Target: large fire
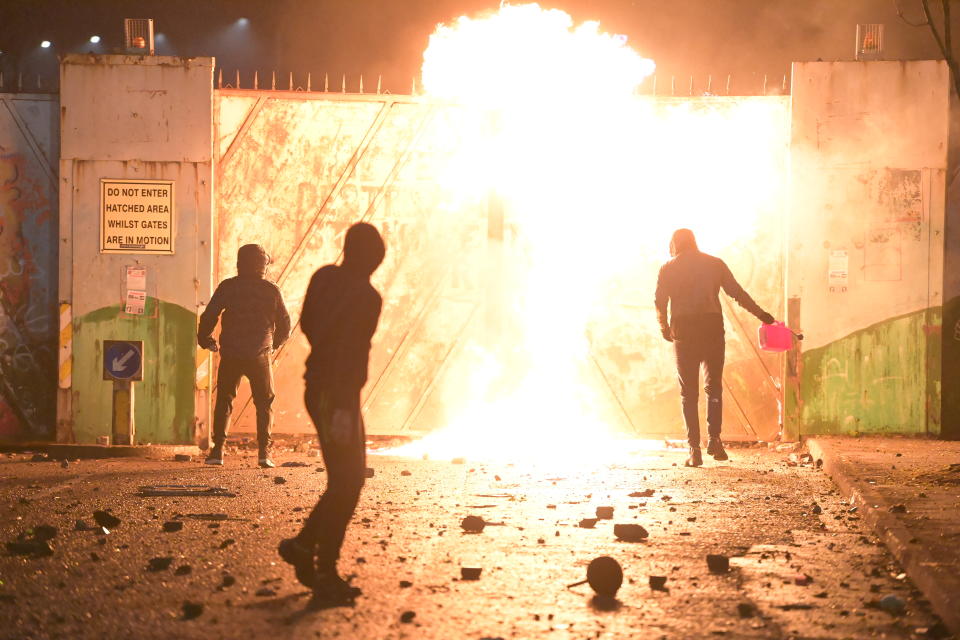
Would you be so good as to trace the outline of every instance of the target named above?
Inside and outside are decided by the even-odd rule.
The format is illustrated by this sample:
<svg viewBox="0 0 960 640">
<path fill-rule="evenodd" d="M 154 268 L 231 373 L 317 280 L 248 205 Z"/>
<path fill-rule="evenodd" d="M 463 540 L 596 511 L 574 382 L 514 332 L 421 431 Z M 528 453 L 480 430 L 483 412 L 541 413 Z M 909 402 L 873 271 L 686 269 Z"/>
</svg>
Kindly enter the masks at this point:
<svg viewBox="0 0 960 640">
<path fill-rule="evenodd" d="M 502 6 L 498 12 L 437 27 L 424 56 L 423 87 L 432 98 L 460 105 L 473 114 L 475 136 L 442 178 L 455 191 L 490 194 L 491 216 L 504 216 L 502 239 L 493 233 L 488 267 L 491 290 L 499 292 L 487 299 L 488 332 L 470 347 L 473 357 L 465 379 L 467 403 L 448 427 L 402 449 L 401 453 L 561 462 L 599 457 L 607 461 L 625 448 L 611 426 L 624 415 L 610 415 L 611 390 L 600 384 L 589 337 L 591 324 L 623 296 L 652 301 L 656 270 L 665 258 L 670 231 L 683 225 L 696 229 L 705 250 L 722 252 L 741 239 L 744 229 L 777 206 L 781 169 L 770 157 L 779 113 L 759 105 L 717 110 L 680 102 L 665 104 L 640 95 L 638 90 L 654 71 L 654 63 L 627 46 L 625 38 L 603 32 L 595 21 L 576 25 L 567 13 L 528 4 Z M 659 353 L 645 354 L 663 385 L 675 384 L 666 343 Z M 657 332 L 652 310 L 637 309 L 634 322 Z"/>
</svg>

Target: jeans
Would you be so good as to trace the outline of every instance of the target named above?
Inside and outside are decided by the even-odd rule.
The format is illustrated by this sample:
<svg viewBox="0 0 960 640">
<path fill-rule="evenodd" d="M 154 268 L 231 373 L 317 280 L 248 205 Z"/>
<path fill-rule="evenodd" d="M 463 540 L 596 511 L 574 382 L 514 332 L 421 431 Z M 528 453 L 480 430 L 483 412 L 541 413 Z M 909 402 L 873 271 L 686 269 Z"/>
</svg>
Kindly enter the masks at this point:
<svg viewBox="0 0 960 640">
<path fill-rule="evenodd" d="M 673 341 L 680 389 L 682 412 L 686 429 L 688 443 L 693 447 L 700 447 L 700 425 L 698 411 L 698 389 L 701 364 L 704 370 L 704 389 L 707 400 L 707 424 L 709 438 L 720 438 L 722 421 L 722 378 L 725 355 L 725 341 L 722 325 L 718 328 L 713 321 L 700 331 L 693 330 L 689 325 L 685 327 L 681 337 L 675 337 Z"/>
<path fill-rule="evenodd" d="M 225 443 L 227 427 L 241 378 L 245 375 L 249 381 L 252 397 L 256 410 L 256 417 L 258 444 L 261 453 L 266 453 L 271 446 L 272 406 L 274 399 L 272 371 L 269 351 L 252 358 L 238 358 L 225 355 L 221 355 L 218 369 L 217 390 L 213 421 L 213 442 L 215 447 L 220 448 Z"/>
<path fill-rule="evenodd" d="M 352 438 L 343 442 L 334 441 L 330 436 L 333 408 L 329 392 L 308 380 L 305 395 L 306 408 L 316 427 L 327 473 L 327 485 L 325 491 L 306 520 L 297 539 L 303 545 L 315 550 L 317 567 L 321 572 L 335 572 L 346 530 L 353 515 L 365 481 L 366 461 L 364 424 L 359 409 L 359 390 L 353 406 L 349 408 L 355 420 L 356 429 Z"/>
</svg>

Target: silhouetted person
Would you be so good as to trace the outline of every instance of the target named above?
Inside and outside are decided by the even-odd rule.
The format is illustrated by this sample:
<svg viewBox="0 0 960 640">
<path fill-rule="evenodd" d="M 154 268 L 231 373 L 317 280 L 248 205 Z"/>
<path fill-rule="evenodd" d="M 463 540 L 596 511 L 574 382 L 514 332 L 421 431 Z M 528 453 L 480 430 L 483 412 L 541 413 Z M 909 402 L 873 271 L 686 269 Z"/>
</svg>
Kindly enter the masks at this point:
<svg viewBox="0 0 960 640">
<path fill-rule="evenodd" d="M 199 346 L 220 353 L 217 381 L 217 391 L 213 421 L 213 444 L 205 464 L 223 465 L 223 450 L 228 422 L 241 378 L 245 375 L 249 380 L 252 398 L 255 404 L 260 467 L 275 467 L 270 458 L 273 388 L 270 354 L 285 342 L 290 332 L 290 319 L 277 285 L 263 278 L 269 258 L 263 248 L 256 244 L 247 244 L 238 249 L 237 262 L 238 275 L 220 282 L 200 320 L 197 337 Z M 223 316 L 219 347 L 211 335 L 222 312 Z"/>
<path fill-rule="evenodd" d="M 707 402 L 708 452 L 717 460 L 728 460 L 721 438 L 722 410 L 722 377 L 725 354 L 724 326 L 719 294 L 721 288 L 741 306 L 766 324 L 772 324 L 775 318 L 760 307 L 737 282 L 728 267 L 722 260 L 699 251 L 693 232 L 687 228 L 674 231 L 670 244 L 671 259 L 660 269 L 655 296 L 656 311 L 663 337 L 674 344 L 684 419 L 690 451 L 686 466 L 702 466 L 698 404 L 699 369 L 703 364 Z M 668 321 L 668 302 L 670 309 Z"/>
<path fill-rule="evenodd" d="M 381 297 L 370 282 L 370 277 L 385 257 L 385 245 L 377 230 L 369 224 L 357 223 L 346 232 L 342 264 L 324 266 L 313 275 L 304 300 L 300 325 L 312 348 L 306 362 L 305 404 L 317 431 L 327 471 L 326 490 L 296 537 L 280 541 L 279 552 L 282 558 L 294 566 L 299 581 L 313 589 L 318 600 L 336 602 L 353 599 L 361 592 L 339 577 L 336 567 L 347 526 L 353 515 L 364 483 L 366 467 L 364 425 L 360 411 L 360 392 L 367 379 L 371 339 L 377 327 L 382 305 Z"/>
</svg>

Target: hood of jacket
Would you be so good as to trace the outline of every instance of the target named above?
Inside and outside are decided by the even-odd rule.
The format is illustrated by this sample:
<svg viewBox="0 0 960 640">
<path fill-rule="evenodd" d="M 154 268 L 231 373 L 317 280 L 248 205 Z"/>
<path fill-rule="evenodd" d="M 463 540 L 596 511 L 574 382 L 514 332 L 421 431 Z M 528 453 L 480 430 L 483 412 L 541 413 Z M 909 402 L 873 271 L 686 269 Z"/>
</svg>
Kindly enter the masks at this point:
<svg viewBox="0 0 960 640">
<path fill-rule="evenodd" d="M 270 262 L 270 258 L 264 249 L 259 244 L 248 244 L 239 248 L 237 256 L 237 267 L 238 275 L 248 277 L 263 277 L 267 266 Z"/>
<path fill-rule="evenodd" d="M 670 242 L 670 256 L 675 257 L 686 251 L 698 252 L 699 250 L 693 231 L 689 229 L 683 228 L 675 231 L 672 236 Z"/>
<path fill-rule="evenodd" d="M 367 278 L 379 267 L 385 257 L 385 245 L 381 236 L 375 227 L 367 223 L 357 223 L 350 227 L 347 232 L 344 243 L 344 254 L 342 264 L 342 268 L 357 275 Z"/>
</svg>

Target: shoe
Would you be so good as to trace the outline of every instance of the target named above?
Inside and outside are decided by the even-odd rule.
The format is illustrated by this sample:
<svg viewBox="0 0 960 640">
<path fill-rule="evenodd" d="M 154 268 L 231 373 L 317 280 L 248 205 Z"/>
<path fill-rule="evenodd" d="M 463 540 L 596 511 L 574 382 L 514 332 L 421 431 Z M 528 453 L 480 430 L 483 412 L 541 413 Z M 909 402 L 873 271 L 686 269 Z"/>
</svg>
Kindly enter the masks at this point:
<svg viewBox="0 0 960 640">
<path fill-rule="evenodd" d="M 708 442 L 707 452 L 717 461 L 725 461 L 729 459 L 729 457 L 724 448 L 722 442 L 719 438 L 710 438 Z"/>
<path fill-rule="evenodd" d="M 278 553 L 284 561 L 294 566 L 297 580 L 302 584 L 312 589 L 314 586 L 316 574 L 314 567 L 314 559 L 312 550 L 302 544 L 295 538 L 289 538 L 281 541 L 278 546 Z"/>
<path fill-rule="evenodd" d="M 362 590 L 357 587 L 351 586 L 348 582 L 344 580 L 334 571 L 324 571 L 316 573 L 313 590 L 314 592 L 314 600 L 319 602 L 338 603 L 336 602 L 349 603 L 362 594 Z"/>
<path fill-rule="evenodd" d="M 275 463 L 268 457 L 260 457 L 258 463 L 260 468 L 275 468 Z"/>
<path fill-rule="evenodd" d="M 685 463 L 685 466 L 690 467 L 700 467 L 703 463 L 701 451 L 700 447 L 694 447 L 690 446 L 690 455 Z"/>
<path fill-rule="evenodd" d="M 210 450 L 206 459 L 205 460 L 205 465 L 212 465 L 223 466 L 224 464 L 223 449 L 215 447 Z"/>
</svg>

